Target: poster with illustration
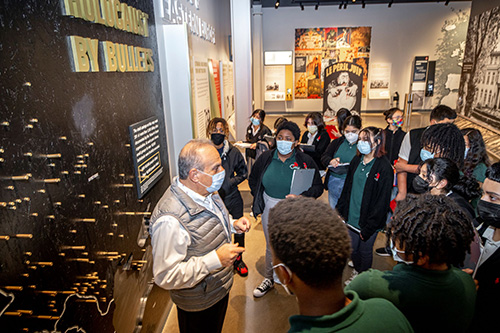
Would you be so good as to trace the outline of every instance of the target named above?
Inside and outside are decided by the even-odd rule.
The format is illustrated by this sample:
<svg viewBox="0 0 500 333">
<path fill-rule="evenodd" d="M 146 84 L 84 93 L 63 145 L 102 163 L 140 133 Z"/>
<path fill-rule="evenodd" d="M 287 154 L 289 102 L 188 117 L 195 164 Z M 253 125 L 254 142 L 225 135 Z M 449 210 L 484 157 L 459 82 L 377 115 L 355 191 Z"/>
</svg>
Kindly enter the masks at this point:
<svg viewBox="0 0 500 333">
<path fill-rule="evenodd" d="M 331 27 L 327 28 L 319 28 L 295 29 L 295 99 L 307 99 L 322 98 L 325 87 L 325 82 L 324 69 L 339 62 L 347 62 L 357 64 L 363 68 L 364 77 L 360 86 L 364 88 L 359 90 L 365 93 L 368 76 L 368 68 L 370 53 L 371 31 L 371 27 Z"/>
<path fill-rule="evenodd" d="M 344 108 L 359 113 L 361 104 L 364 71 L 362 67 L 354 63 L 348 62 L 339 62 L 330 66 L 325 69 L 324 95 L 323 104 L 323 110 L 328 112 L 330 114 L 335 114 L 339 109 Z"/>
</svg>

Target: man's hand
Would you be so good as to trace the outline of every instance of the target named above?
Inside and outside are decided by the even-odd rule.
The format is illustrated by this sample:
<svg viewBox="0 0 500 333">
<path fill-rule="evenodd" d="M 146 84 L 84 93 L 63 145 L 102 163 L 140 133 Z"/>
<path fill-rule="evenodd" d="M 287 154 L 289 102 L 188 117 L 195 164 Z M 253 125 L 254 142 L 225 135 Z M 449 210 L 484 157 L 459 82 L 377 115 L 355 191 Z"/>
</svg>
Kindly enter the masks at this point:
<svg viewBox="0 0 500 333">
<path fill-rule="evenodd" d="M 232 244 L 226 243 L 216 250 L 216 252 L 221 263 L 223 267 L 230 267 L 234 262 L 240 253 L 244 252 L 246 250 L 242 247 L 239 247 L 238 244 Z"/>
<path fill-rule="evenodd" d="M 233 226 L 237 233 L 242 233 L 250 231 L 251 223 L 249 219 L 245 217 L 241 217 L 241 218 L 235 221 L 234 220 Z"/>
<path fill-rule="evenodd" d="M 332 159 L 329 163 L 329 165 L 333 167 L 333 168 L 337 168 L 340 163 L 340 158 L 337 157 L 337 158 Z"/>
<path fill-rule="evenodd" d="M 254 143 L 250 145 L 249 149 L 254 149 L 255 150 L 256 149 L 256 145 L 258 144 Z"/>
</svg>

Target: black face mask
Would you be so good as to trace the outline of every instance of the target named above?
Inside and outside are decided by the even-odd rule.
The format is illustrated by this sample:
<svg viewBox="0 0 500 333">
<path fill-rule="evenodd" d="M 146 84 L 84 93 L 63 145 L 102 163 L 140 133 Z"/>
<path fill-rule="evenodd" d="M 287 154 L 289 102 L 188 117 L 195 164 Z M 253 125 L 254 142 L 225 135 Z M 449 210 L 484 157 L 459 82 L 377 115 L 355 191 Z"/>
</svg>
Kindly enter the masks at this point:
<svg viewBox="0 0 500 333">
<path fill-rule="evenodd" d="M 496 228 L 500 228 L 500 205 L 489 202 L 482 200 L 478 201 L 477 209 L 480 219 L 487 224 Z"/>
<path fill-rule="evenodd" d="M 429 183 L 418 175 L 413 179 L 413 180 L 412 184 L 415 191 L 420 194 L 428 192 L 430 189 Z"/>
<path fill-rule="evenodd" d="M 212 134 L 211 135 L 211 139 L 213 143 L 217 146 L 223 143 L 226 135 L 218 133 L 214 133 Z"/>
</svg>

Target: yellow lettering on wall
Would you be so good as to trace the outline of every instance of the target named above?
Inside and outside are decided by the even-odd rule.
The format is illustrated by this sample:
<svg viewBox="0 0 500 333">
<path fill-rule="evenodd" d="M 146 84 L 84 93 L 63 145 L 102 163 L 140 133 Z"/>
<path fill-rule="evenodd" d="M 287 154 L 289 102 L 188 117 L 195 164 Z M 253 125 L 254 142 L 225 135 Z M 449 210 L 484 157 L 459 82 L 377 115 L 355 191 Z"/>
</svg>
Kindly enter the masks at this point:
<svg viewBox="0 0 500 333">
<path fill-rule="evenodd" d="M 94 6 L 95 18 L 95 22 L 99 24 L 105 25 L 106 23 L 105 18 L 106 16 L 104 8 L 102 5 L 100 0 L 93 0 Z"/>
<path fill-rule="evenodd" d="M 116 52 L 118 60 L 118 68 L 120 72 L 126 72 L 127 68 L 126 59 L 126 46 L 127 45 L 115 43 L 116 48 Z"/>
<path fill-rule="evenodd" d="M 154 64 L 152 54 L 152 50 L 150 49 L 146 49 L 146 55 L 147 71 L 154 72 Z"/>
<path fill-rule="evenodd" d="M 115 49 L 115 44 L 109 41 L 103 41 L 102 44 L 104 52 L 105 68 L 106 72 L 112 72 L 117 71 L 118 67 L 116 54 Z"/>
<path fill-rule="evenodd" d="M 121 6 L 121 10 L 123 21 L 123 30 L 130 32 L 132 32 L 133 31 L 131 26 L 130 15 L 129 11 L 128 6 L 126 3 L 122 3 Z"/>
<path fill-rule="evenodd" d="M 122 7 L 121 6 L 120 2 L 117 0 L 113 0 L 113 4 L 114 10 L 113 9 L 115 21 L 115 28 L 120 29 L 118 30 L 123 30 L 123 14 L 121 10 Z"/>
<path fill-rule="evenodd" d="M 64 0 L 62 4 L 63 4 L 63 15 L 72 16 L 79 18 L 83 17 L 82 13 L 82 9 L 80 4 L 80 0 Z"/>
<path fill-rule="evenodd" d="M 77 72 L 87 72 L 90 70 L 93 72 L 99 72 L 97 53 L 97 49 L 98 41 L 95 39 L 86 38 L 78 36 L 69 36 L 71 47 L 73 59 L 74 69 Z"/>
<path fill-rule="evenodd" d="M 114 0 L 100 0 L 101 7 L 103 12 L 105 16 L 105 25 L 109 27 L 113 27 L 115 24 L 114 2 Z"/>
<path fill-rule="evenodd" d="M 95 19 L 95 14 L 93 0 L 81 0 L 82 7 L 83 13 L 83 19 L 87 20 L 88 21 L 94 21 Z"/>
<path fill-rule="evenodd" d="M 146 58 L 145 52 L 143 48 L 139 47 L 137 47 L 136 50 L 136 56 L 138 64 L 139 70 L 139 71 L 143 72 L 147 71 Z"/>
<path fill-rule="evenodd" d="M 149 36 L 148 21 L 149 15 L 145 13 L 142 13 L 141 18 L 142 23 L 143 27 L 143 36 L 147 37 Z"/>
</svg>

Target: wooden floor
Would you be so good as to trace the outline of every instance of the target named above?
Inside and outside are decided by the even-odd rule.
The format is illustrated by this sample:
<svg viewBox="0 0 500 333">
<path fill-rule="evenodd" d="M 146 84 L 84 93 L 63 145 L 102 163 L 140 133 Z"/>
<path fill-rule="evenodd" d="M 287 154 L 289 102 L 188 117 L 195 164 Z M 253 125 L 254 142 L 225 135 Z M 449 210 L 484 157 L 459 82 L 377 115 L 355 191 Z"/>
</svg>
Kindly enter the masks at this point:
<svg viewBox="0 0 500 333">
<path fill-rule="evenodd" d="M 276 332 L 286 332 L 289 328 L 288 317 L 298 313 L 298 308 L 295 297 L 287 295 L 283 288 L 276 284 L 274 289 L 262 298 L 255 299 L 252 293 L 254 289 L 263 280 L 264 268 L 265 242 L 263 230 L 259 220 L 252 218 L 249 214 L 252 197 L 249 192 L 248 185 L 246 181 L 239 186 L 245 201 L 245 216 L 249 217 L 253 223 L 252 228 L 246 235 L 245 243 L 246 249 L 243 258 L 249 269 L 249 275 L 243 278 L 235 274 L 233 287 L 230 293 L 229 304 L 224 324 L 223 331 L 229 333 L 238 332 L 253 333 Z M 385 128 L 385 122 L 382 114 L 368 114 L 363 116 L 364 126 L 377 126 Z M 374 253 L 373 267 L 382 270 L 392 269 L 394 262 L 391 257 L 380 257 Z M 177 315 L 176 307 L 173 306 L 163 332 L 178 332 Z M 422 115 L 417 113 L 413 115 L 412 125 L 417 127 L 428 125 L 428 114 Z M 385 246 L 385 235 L 379 232 L 374 248 Z M 287 116 L 288 119 L 296 122 L 303 129 L 304 116 Z M 271 128 L 277 116 L 271 115 L 266 118 L 266 124 Z M 351 275 L 351 268 L 347 266 L 342 277 L 346 280 Z M 319 199 L 328 202 L 327 191 Z"/>
</svg>

